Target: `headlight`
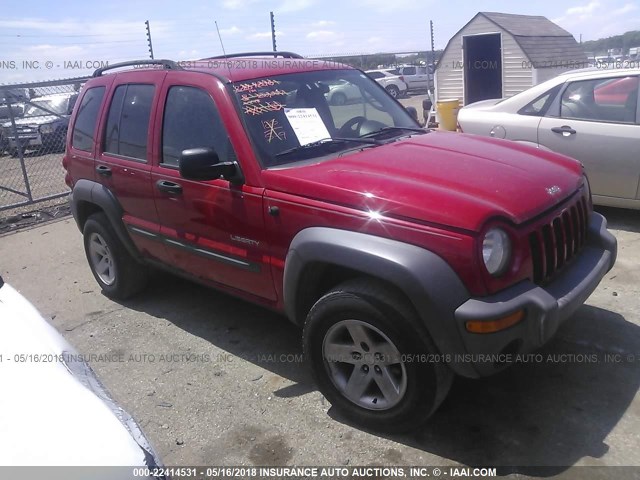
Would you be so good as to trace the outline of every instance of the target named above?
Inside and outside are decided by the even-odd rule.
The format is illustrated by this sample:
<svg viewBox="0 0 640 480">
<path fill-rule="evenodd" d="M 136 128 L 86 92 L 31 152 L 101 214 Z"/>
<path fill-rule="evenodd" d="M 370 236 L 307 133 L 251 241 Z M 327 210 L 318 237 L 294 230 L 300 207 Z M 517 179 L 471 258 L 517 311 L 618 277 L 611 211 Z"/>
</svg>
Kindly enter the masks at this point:
<svg viewBox="0 0 640 480">
<path fill-rule="evenodd" d="M 40 133 L 44 134 L 48 134 L 53 133 L 54 130 L 52 125 L 48 124 L 44 124 L 39 127 Z"/>
<path fill-rule="evenodd" d="M 508 265 L 511 255 L 511 244 L 507 233 L 498 228 L 491 228 L 485 235 L 482 246 L 482 254 L 484 263 L 487 270 L 491 275 L 496 276 L 502 274 Z"/>
</svg>

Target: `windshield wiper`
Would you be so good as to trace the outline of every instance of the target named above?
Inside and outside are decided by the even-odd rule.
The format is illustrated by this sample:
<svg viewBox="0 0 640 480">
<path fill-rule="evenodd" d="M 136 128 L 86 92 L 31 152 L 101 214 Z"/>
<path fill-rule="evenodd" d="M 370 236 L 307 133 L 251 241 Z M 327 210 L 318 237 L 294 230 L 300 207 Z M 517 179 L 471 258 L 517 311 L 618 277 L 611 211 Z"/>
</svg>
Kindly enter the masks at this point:
<svg viewBox="0 0 640 480">
<path fill-rule="evenodd" d="M 369 145 L 382 145 L 379 141 L 374 139 L 360 138 L 344 138 L 339 137 L 335 138 L 327 138 L 303 145 L 290 148 L 276 154 L 275 157 L 283 156 L 295 152 L 326 145 L 335 145 L 337 144 L 354 142 Z"/>
<path fill-rule="evenodd" d="M 416 127 L 387 126 L 369 133 L 363 135 L 359 138 L 363 138 L 372 137 L 378 135 L 378 134 L 393 131 L 409 131 L 424 134 L 429 133 L 428 131 L 422 128 Z"/>
</svg>

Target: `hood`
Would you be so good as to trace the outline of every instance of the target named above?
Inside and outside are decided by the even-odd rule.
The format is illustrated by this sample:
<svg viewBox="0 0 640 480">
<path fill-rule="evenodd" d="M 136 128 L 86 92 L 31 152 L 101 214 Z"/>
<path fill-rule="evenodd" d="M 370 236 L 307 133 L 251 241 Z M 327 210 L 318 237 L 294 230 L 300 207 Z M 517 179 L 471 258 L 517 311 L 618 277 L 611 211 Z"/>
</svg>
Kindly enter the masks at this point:
<svg viewBox="0 0 640 480">
<path fill-rule="evenodd" d="M 582 167 L 578 161 L 550 152 L 545 152 L 509 141 L 458 133 L 432 132 L 314 164 L 269 170 L 263 172 L 267 189 L 302 196 L 366 211 L 374 211 L 384 216 L 406 218 L 474 231 L 478 231 L 490 217 L 503 217 L 515 224 L 521 223 L 549 209 L 574 192 L 582 183 Z"/>
</svg>

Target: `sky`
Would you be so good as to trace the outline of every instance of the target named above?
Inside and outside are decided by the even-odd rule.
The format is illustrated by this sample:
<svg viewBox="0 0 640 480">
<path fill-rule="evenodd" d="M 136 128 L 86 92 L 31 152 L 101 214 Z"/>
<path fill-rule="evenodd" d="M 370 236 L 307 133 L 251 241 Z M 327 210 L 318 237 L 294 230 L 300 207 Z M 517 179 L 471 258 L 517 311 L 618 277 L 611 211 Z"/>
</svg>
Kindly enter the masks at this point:
<svg viewBox="0 0 640 480">
<path fill-rule="evenodd" d="M 431 0 L 226 0 L 219 1 L 117 0 L 98 2 L 71 0 L 63 2 L 48 2 L 44 0 L 3 0 L 0 21 L 0 84 L 88 76 L 94 68 L 103 64 L 149 57 L 144 21 L 149 20 L 155 58 L 186 60 L 219 55 L 223 52 L 216 28 L 217 23 L 225 52 L 271 50 L 270 11 L 275 15 L 277 49 L 293 51 L 308 56 L 386 52 L 406 52 L 430 49 L 429 20 L 433 20 L 436 49 L 445 47 L 449 39 L 479 11 L 487 11 L 546 16 L 574 35 L 576 39 L 591 40 L 614 35 L 640 28 L 640 0 L 539 0 L 535 2 L 492 0 L 449 0 L 442 2 Z"/>
</svg>

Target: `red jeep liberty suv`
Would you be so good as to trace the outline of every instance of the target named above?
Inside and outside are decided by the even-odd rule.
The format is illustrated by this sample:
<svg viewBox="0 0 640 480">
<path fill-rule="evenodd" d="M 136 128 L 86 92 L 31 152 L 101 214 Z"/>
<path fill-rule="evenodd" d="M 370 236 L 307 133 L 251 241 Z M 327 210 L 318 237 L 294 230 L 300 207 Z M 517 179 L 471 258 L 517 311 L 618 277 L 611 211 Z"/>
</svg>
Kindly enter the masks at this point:
<svg viewBox="0 0 640 480">
<path fill-rule="evenodd" d="M 141 291 L 151 267 L 161 268 L 279 311 L 303 329 L 304 351 L 320 391 L 352 420 L 383 430 L 403 430 L 421 424 L 445 398 L 454 374 L 477 378 L 506 368 L 511 357 L 541 347 L 590 295 L 615 262 L 617 245 L 602 216 L 593 212 L 588 181 L 579 162 L 563 156 L 502 140 L 421 129 L 411 113 L 359 69 L 284 52 L 229 55 L 191 62 L 148 60 L 113 65 L 96 71 L 83 88 L 70 123 L 64 160 L 73 214 L 83 236 L 88 263 L 104 294 L 120 300 Z M 327 101 L 334 89 L 349 89 L 349 100 L 342 106 Z"/>
</svg>

